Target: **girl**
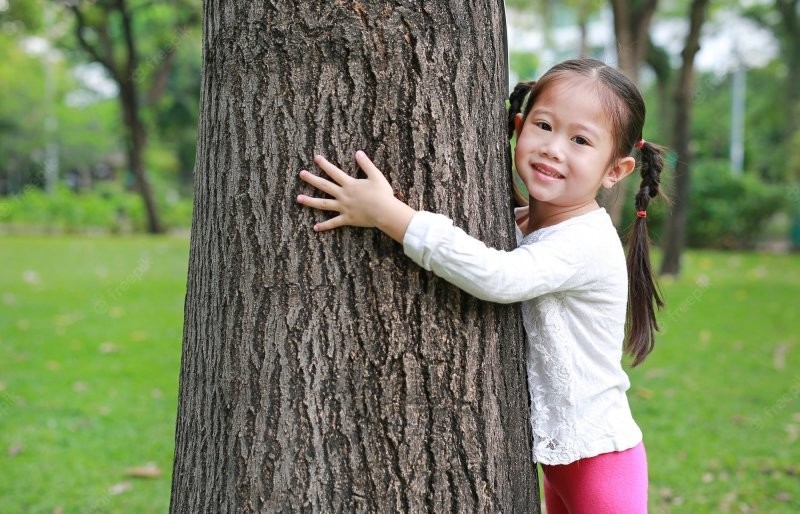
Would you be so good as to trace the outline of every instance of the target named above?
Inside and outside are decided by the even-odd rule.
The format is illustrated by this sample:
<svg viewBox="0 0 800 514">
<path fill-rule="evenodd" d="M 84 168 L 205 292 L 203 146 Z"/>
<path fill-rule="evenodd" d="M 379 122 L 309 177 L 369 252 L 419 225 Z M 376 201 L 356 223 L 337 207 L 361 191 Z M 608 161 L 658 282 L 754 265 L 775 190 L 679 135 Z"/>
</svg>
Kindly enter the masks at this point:
<svg viewBox="0 0 800 514">
<path fill-rule="evenodd" d="M 636 87 L 621 73 L 597 60 L 570 60 L 554 66 L 536 82 L 520 84 L 511 95 L 510 134 L 516 133 L 515 167 L 530 196 L 530 205 L 516 210 L 519 247 L 509 252 L 491 249 L 454 226 L 447 217 L 413 209 L 394 196 L 390 183 L 361 150 L 354 157 L 368 178 L 354 179 L 319 155 L 314 161 L 334 182 L 301 170 L 300 179 L 333 197 L 326 199 L 299 195 L 296 201 L 305 206 L 338 212 L 338 216 L 313 226 L 319 232 L 345 226 L 376 227 L 403 245 L 404 252 L 418 264 L 482 300 L 501 302 L 520 302 L 528 340 L 526 363 L 530 396 L 534 459 L 542 465 L 547 513 L 645 513 L 647 508 L 647 466 L 641 431 L 632 418 L 626 395 L 630 384 L 621 364 L 623 346 L 637 365 L 652 350 L 656 326 L 655 311 L 662 304 L 650 269 L 646 217 L 648 201 L 658 194 L 662 164 L 661 149 L 641 139 L 646 107 Z M 609 188 L 635 170 L 635 150 L 641 156 L 641 185 L 636 197 L 637 218 L 633 228 L 627 262 L 619 238 L 605 210 L 595 200 L 600 187 Z"/>
</svg>

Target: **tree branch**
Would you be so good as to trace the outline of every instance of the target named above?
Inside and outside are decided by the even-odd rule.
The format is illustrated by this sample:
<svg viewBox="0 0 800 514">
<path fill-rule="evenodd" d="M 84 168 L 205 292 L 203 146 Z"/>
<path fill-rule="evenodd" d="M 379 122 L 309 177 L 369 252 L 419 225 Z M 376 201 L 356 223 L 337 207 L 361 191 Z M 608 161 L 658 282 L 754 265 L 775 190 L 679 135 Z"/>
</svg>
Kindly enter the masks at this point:
<svg viewBox="0 0 800 514">
<path fill-rule="evenodd" d="M 125 68 L 123 78 L 129 81 L 133 81 L 133 76 L 136 70 L 138 63 L 138 56 L 136 50 L 130 13 L 125 0 L 117 0 L 116 5 L 121 17 L 127 57 L 127 65 Z"/>
<path fill-rule="evenodd" d="M 76 21 L 76 26 L 75 33 L 81 47 L 89 54 L 91 58 L 105 67 L 113 77 L 117 77 L 117 72 L 113 58 L 113 54 L 109 54 L 103 57 L 99 50 L 88 41 L 85 36 L 84 31 L 90 28 L 86 21 L 82 12 L 78 7 L 76 3 L 68 2 L 65 4 L 74 14 Z"/>
</svg>

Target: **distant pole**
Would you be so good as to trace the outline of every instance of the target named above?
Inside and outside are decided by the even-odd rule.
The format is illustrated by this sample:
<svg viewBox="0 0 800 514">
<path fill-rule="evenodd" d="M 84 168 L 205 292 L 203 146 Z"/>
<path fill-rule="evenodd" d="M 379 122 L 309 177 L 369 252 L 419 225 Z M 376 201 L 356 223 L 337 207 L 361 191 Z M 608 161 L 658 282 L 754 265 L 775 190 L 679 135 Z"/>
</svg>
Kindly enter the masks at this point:
<svg viewBox="0 0 800 514">
<path fill-rule="evenodd" d="M 730 142 L 730 159 L 732 175 L 739 176 L 743 173 L 744 151 L 744 130 L 746 79 L 746 69 L 743 62 L 739 59 L 739 63 L 733 74 L 732 95 L 732 106 Z"/>
<path fill-rule="evenodd" d="M 59 172 L 59 150 L 57 141 L 58 123 L 55 102 L 56 91 L 55 66 L 55 58 L 51 35 L 54 24 L 54 17 L 53 8 L 46 3 L 44 9 L 44 19 L 47 47 L 43 55 L 45 74 L 44 78 L 45 110 L 44 130 L 45 134 L 44 171 L 44 179 L 45 191 L 49 194 L 55 190 Z"/>
</svg>

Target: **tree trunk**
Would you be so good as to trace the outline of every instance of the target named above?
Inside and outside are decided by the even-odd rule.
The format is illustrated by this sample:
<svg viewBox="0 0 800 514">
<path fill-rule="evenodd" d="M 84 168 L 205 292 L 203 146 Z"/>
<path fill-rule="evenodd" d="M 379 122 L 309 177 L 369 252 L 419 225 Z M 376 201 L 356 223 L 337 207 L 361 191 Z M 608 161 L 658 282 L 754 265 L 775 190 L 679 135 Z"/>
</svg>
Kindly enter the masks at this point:
<svg viewBox="0 0 800 514">
<path fill-rule="evenodd" d="M 148 180 L 143 157 L 146 143 L 146 131 L 143 123 L 139 115 L 138 94 L 132 80 L 119 81 L 120 89 L 120 101 L 122 108 L 124 122 L 127 132 L 127 158 L 130 169 L 134 176 L 137 191 L 140 195 L 144 204 L 149 233 L 156 234 L 164 232 L 152 190 Z"/>
<path fill-rule="evenodd" d="M 671 214 L 667 220 L 663 246 L 664 252 L 661 269 L 661 274 L 677 275 L 680 271 L 680 259 L 685 247 L 687 215 L 689 206 L 691 158 L 691 114 L 694 89 L 694 58 L 700 47 L 699 42 L 701 30 L 704 21 L 708 0 L 693 0 L 690 9 L 690 27 L 682 54 L 682 62 L 675 99 L 674 149 L 677 154 L 674 201 Z"/>
<path fill-rule="evenodd" d="M 614 29 L 617 46 L 618 64 L 619 69 L 629 77 L 637 85 L 639 81 L 639 71 L 646 58 L 649 42 L 649 28 L 657 6 L 657 0 L 643 0 L 639 2 L 632 2 L 625 0 L 612 0 L 611 4 L 614 21 Z M 629 181 L 621 181 L 609 192 L 604 195 L 603 205 L 607 209 L 614 224 L 619 228 L 623 219 L 622 208 L 627 203 L 628 185 Z"/>
<path fill-rule="evenodd" d="M 412 207 L 440 211 L 489 245 L 513 248 L 508 152 L 505 140 L 505 25 L 501 1 L 486 0 L 451 7 L 448 2 L 357 1 L 276 3 L 210 0 L 204 3 L 204 60 L 193 217 L 171 505 L 171 512 L 538 512 L 538 489 L 531 454 L 528 400 L 524 366 L 524 338 L 517 307 L 482 303 L 414 265 L 394 242 L 377 231 L 348 228 L 320 235 L 310 229 L 324 215 L 296 206 L 294 199 L 303 188 L 295 175 L 319 152 L 353 172 L 353 152 L 364 148 Z"/>
<path fill-rule="evenodd" d="M 800 123 L 797 118 L 800 114 L 800 89 L 797 85 L 800 81 L 800 2 L 796 0 L 776 0 L 776 8 L 779 13 L 784 36 L 782 40 L 782 58 L 785 63 L 787 72 L 786 81 L 787 85 L 786 110 L 788 114 L 786 119 L 785 144 L 787 151 L 787 155 L 791 155 L 796 133 L 800 128 Z"/>
</svg>

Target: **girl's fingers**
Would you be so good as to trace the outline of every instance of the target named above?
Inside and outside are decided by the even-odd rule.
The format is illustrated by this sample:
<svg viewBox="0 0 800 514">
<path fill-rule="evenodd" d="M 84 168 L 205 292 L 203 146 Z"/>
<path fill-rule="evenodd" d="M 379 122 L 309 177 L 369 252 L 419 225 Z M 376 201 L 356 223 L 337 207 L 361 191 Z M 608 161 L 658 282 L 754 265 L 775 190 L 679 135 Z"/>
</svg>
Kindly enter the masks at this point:
<svg viewBox="0 0 800 514">
<path fill-rule="evenodd" d="M 343 171 L 328 161 L 322 155 L 318 155 L 314 157 L 314 162 L 329 176 L 341 185 L 345 184 L 349 180 L 353 179 Z"/>
<path fill-rule="evenodd" d="M 340 215 L 323 222 L 317 223 L 313 228 L 315 231 L 320 232 L 335 229 L 347 225 L 343 215 Z"/>
<path fill-rule="evenodd" d="M 318 198 L 305 195 L 299 195 L 297 198 L 297 202 L 303 205 L 313 208 L 322 210 L 342 212 L 338 201 L 334 199 Z"/>
<path fill-rule="evenodd" d="M 341 190 L 341 187 L 335 183 L 320 176 L 315 175 L 303 169 L 299 174 L 299 178 L 314 187 L 334 197 L 338 197 Z"/>
<path fill-rule="evenodd" d="M 384 178 L 382 172 L 380 171 L 363 151 L 360 150 L 356 152 L 355 157 L 356 161 L 361 168 L 366 174 L 368 178 L 373 178 L 378 177 Z"/>
</svg>

